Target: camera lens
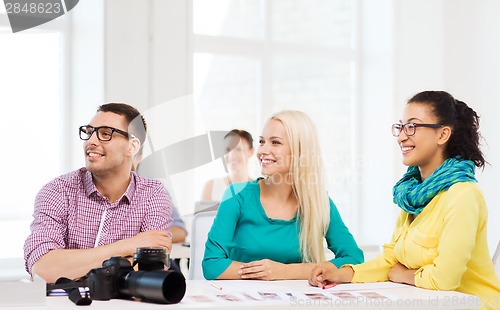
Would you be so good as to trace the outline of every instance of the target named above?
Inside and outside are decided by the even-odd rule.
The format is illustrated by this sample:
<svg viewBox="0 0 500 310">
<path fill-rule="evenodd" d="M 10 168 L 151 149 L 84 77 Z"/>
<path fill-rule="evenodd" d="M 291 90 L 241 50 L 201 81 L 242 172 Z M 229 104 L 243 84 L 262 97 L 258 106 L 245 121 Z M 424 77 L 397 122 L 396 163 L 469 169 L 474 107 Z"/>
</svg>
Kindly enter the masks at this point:
<svg viewBox="0 0 500 310">
<path fill-rule="evenodd" d="M 180 272 L 164 269 L 164 263 L 167 259 L 167 255 L 165 249 L 161 248 L 139 248 L 134 256 L 135 262 L 139 262 L 139 271 L 134 271 L 132 266 L 128 260 L 122 257 L 113 257 L 103 262 L 103 268 L 95 268 L 89 271 L 86 283 L 90 291 L 91 298 L 97 300 L 108 300 L 114 298 L 125 298 L 136 297 L 141 298 L 145 301 L 168 304 L 178 303 L 184 296 L 186 288 L 186 282 L 184 276 Z"/>
<path fill-rule="evenodd" d="M 146 301 L 160 303 L 172 304 L 181 301 L 184 296 L 186 288 L 186 284 L 185 279 L 181 273 L 168 270 L 163 271 L 143 271 L 131 272 L 126 276 L 120 289 L 120 293 L 131 296 L 140 297 Z"/>
<path fill-rule="evenodd" d="M 160 270 L 164 270 L 165 266 L 170 267 L 169 260 L 169 255 L 164 248 L 154 247 L 144 247 L 140 248 L 137 248 L 136 252 L 134 255 L 134 264 L 138 262 L 139 270 L 149 271 Z"/>
</svg>

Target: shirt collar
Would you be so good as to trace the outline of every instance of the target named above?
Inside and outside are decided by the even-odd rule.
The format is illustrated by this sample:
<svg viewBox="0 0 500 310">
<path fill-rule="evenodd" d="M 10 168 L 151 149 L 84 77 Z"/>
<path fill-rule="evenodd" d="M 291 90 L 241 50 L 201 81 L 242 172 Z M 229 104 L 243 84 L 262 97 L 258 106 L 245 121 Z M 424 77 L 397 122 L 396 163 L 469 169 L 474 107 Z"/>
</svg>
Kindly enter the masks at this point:
<svg viewBox="0 0 500 310">
<path fill-rule="evenodd" d="M 131 172 L 131 176 L 129 185 L 126 191 L 123 195 L 119 200 L 125 199 L 125 201 L 129 204 L 131 202 L 136 190 L 136 183 L 137 175 L 135 172 Z M 88 197 L 95 193 L 101 196 L 103 195 L 98 191 L 92 179 L 92 173 L 87 170 L 84 177 L 84 185 L 87 198 Z"/>
<path fill-rule="evenodd" d="M 84 176 L 84 185 L 87 198 L 88 197 L 90 197 L 93 193 L 98 192 L 98 191 L 92 179 L 92 174 L 87 170 Z"/>
</svg>

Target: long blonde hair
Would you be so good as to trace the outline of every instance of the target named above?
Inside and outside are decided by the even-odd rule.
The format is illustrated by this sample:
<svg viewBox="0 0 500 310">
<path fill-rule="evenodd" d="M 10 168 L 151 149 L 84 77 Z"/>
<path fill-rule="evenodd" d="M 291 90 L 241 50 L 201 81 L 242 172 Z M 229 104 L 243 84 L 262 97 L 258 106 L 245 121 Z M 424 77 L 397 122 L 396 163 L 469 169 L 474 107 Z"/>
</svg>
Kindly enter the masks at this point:
<svg viewBox="0 0 500 310">
<path fill-rule="evenodd" d="M 290 110 L 286 110 L 273 114 L 270 119 L 278 120 L 284 125 L 289 140 L 292 157 L 290 169 L 290 173 L 292 189 L 298 202 L 298 218 L 300 222 L 300 233 L 299 240 L 301 253 L 303 262 L 313 262 L 318 263 L 325 260 L 323 240 L 329 226 L 330 218 L 329 198 L 326 189 L 322 157 L 316 129 L 311 119 L 303 112 Z"/>
</svg>

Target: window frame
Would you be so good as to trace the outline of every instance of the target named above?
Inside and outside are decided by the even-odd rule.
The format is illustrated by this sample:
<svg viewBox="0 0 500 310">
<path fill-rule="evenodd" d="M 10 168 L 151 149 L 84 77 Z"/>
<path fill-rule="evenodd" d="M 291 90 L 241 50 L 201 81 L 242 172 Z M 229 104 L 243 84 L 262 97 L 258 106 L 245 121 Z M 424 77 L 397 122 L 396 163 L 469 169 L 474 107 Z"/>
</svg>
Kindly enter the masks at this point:
<svg viewBox="0 0 500 310">
<path fill-rule="evenodd" d="M 60 54 L 59 81 L 59 102 L 60 116 L 56 125 L 61 130 L 55 131 L 61 133 L 52 137 L 60 146 L 59 174 L 66 170 L 71 164 L 69 156 L 65 156 L 65 150 L 70 147 L 70 137 L 74 137 L 74 133 L 66 130 L 70 124 L 72 112 L 70 80 L 71 74 L 71 24 L 71 14 L 66 13 L 62 16 L 39 26 L 16 33 L 12 32 L 8 16 L 5 12 L 0 12 L 0 35 L 22 35 L 26 33 L 34 34 L 52 32 L 60 33 L 60 45 L 59 56 Z M 28 216 L 24 210 L 12 215 L 0 215 L 0 225 L 15 236 L 19 236 L 20 233 L 13 233 L 11 229 L 19 228 L 23 230 L 28 229 L 31 221 L 31 211 Z M 6 250 L 2 252 L 1 258 L 18 257 L 20 253 L 19 248 L 22 250 L 22 244 L 14 248 L 6 246 Z M 18 240 L 17 238 L 12 240 Z"/>
<path fill-rule="evenodd" d="M 193 24 L 193 0 L 190 0 L 188 6 L 188 31 L 190 44 L 188 48 L 190 62 L 188 66 L 190 80 L 192 84 L 194 72 L 193 61 L 196 53 L 220 54 L 251 57 L 255 59 L 261 63 L 260 82 L 260 102 L 258 108 L 256 124 L 261 128 L 265 120 L 272 112 L 273 93 L 272 89 L 273 63 L 273 54 L 282 53 L 298 55 L 302 54 L 323 57 L 330 59 L 347 61 L 351 63 L 352 80 L 350 92 L 351 96 L 350 109 L 350 146 L 350 171 L 356 176 L 362 174 L 362 168 L 355 162 L 360 159 L 355 156 L 359 153 L 361 140 L 360 133 L 360 119 L 356 117 L 360 108 L 360 99 L 357 93 L 361 87 L 361 70 L 360 66 L 361 56 L 360 44 L 361 40 L 360 28 L 361 10 L 360 0 L 354 0 L 352 4 L 352 27 L 351 46 L 346 48 L 277 42 L 270 39 L 271 29 L 272 6 L 270 0 L 262 0 L 265 27 L 263 40 L 204 35 L 194 33 Z M 344 219 L 355 235 L 359 232 L 361 220 L 359 220 L 360 200 L 356 193 L 360 192 L 361 184 L 352 181 L 348 184 L 351 205 L 337 205 Z M 335 202 L 335 196 L 331 197 Z"/>
</svg>

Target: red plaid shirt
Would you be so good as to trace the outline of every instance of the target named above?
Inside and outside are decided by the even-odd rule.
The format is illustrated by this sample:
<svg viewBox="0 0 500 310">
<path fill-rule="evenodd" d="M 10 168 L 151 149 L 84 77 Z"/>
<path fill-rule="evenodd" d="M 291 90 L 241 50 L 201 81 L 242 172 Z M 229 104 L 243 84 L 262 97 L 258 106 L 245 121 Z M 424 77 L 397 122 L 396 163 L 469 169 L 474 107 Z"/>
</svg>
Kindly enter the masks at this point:
<svg viewBox="0 0 500 310">
<path fill-rule="evenodd" d="M 98 191 L 93 182 L 91 173 L 84 167 L 53 180 L 42 188 L 36 197 L 34 209 L 34 219 L 31 225 L 31 233 L 25 241 L 24 252 L 26 270 L 31 274 L 32 265 L 41 257 L 53 249 L 84 249 L 113 243 L 122 239 L 130 238 L 141 232 L 151 230 L 169 230 L 172 222 L 172 204 L 168 194 L 160 182 L 142 177 L 133 172 L 131 174 L 131 181 L 126 191 L 120 199 L 112 203 Z"/>
</svg>

